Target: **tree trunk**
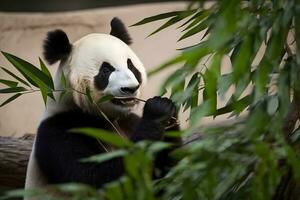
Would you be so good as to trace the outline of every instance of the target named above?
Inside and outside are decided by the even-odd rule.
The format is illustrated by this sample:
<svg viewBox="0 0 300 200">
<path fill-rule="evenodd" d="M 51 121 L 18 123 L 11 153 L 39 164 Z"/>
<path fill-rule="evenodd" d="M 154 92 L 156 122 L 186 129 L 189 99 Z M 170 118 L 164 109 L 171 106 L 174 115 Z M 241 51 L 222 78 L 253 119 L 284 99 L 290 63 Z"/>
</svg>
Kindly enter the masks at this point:
<svg viewBox="0 0 300 200">
<path fill-rule="evenodd" d="M 24 136 L 19 138 L 7 137 L 0 137 L 0 190 L 9 189 L 22 188 L 24 187 L 27 165 L 29 158 L 33 142 L 34 135 L 30 134 L 25 134 Z"/>
</svg>

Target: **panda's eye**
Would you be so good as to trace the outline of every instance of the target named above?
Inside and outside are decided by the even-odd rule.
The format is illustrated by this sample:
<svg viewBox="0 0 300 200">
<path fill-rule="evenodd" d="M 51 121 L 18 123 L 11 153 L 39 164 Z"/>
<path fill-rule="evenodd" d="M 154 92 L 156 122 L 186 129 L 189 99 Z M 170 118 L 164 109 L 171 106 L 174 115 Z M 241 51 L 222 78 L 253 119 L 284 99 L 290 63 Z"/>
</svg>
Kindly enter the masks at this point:
<svg viewBox="0 0 300 200">
<path fill-rule="evenodd" d="M 104 74 L 108 74 L 116 70 L 115 69 L 115 68 L 108 63 L 106 62 L 104 62 L 101 67 L 100 69 L 100 73 Z"/>
<path fill-rule="evenodd" d="M 111 74 L 116 69 L 113 66 L 106 62 L 103 62 L 100 68 L 99 72 L 94 78 L 94 83 L 96 88 L 100 90 L 104 90 L 107 86 L 109 82 L 110 73 Z"/>
<path fill-rule="evenodd" d="M 127 59 L 127 65 L 128 67 L 135 76 L 138 82 L 141 83 L 142 81 L 142 77 L 140 72 L 134 65 L 131 60 L 132 59 Z"/>
</svg>

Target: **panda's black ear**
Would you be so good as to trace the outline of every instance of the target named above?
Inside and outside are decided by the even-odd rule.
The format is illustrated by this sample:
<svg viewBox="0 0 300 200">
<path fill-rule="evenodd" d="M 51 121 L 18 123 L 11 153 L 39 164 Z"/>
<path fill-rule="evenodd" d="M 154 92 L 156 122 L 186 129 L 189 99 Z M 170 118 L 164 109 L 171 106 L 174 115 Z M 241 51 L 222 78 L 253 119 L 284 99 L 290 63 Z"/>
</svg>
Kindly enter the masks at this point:
<svg viewBox="0 0 300 200">
<path fill-rule="evenodd" d="M 129 45 L 132 43 L 132 40 L 125 26 L 121 20 L 119 18 L 115 17 L 111 20 L 111 30 L 110 35 L 112 35 L 118 38 L 124 42 Z"/>
<path fill-rule="evenodd" d="M 65 32 L 61 30 L 58 29 L 53 31 L 48 32 L 46 39 L 44 40 L 43 49 L 43 54 L 45 59 L 49 64 L 53 64 L 58 61 L 64 58 L 69 55 L 72 49 L 72 45 L 71 45 L 67 36 Z"/>
</svg>

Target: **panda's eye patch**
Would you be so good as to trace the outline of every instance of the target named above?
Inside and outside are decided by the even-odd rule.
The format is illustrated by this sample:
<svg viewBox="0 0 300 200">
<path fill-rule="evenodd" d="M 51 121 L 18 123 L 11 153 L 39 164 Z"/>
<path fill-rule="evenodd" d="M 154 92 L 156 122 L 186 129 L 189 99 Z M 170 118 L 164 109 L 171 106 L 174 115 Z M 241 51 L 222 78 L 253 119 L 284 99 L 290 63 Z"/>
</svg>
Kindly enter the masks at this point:
<svg viewBox="0 0 300 200">
<path fill-rule="evenodd" d="M 103 63 L 100 69 L 100 73 L 104 73 L 105 74 L 110 73 L 116 70 L 115 69 L 113 66 L 106 62 L 103 62 Z"/>
<path fill-rule="evenodd" d="M 100 90 L 104 90 L 107 86 L 109 81 L 110 74 L 114 71 L 115 71 L 115 68 L 110 64 L 106 62 L 103 62 L 100 68 L 99 72 L 94 78 L 94 83 L 96 88 Z"/>
<path fill-rule="evenodd" d="M 133 74 L 134 74 L 138 82 L 141 83 L 142 81 L 141 74 L 138 69 L 134 66 L 131 60 L 132 59 L 127 59 L 127 63 L 128 69 L 130 69 Z"/>
</svg>

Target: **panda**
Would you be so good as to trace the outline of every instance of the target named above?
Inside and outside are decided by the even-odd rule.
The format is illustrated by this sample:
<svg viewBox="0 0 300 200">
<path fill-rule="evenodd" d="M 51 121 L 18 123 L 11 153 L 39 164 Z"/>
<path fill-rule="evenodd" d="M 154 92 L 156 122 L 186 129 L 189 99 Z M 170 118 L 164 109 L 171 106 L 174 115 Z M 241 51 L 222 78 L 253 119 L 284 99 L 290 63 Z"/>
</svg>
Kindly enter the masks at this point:
<svg viewBox="0 0 300 200">
<path fill-rule="evenodd" d="M 60 61 L 54 80 L 56 90 L 64 89 L 61 79 L 63 72 L 66 79 L 66 83 L 72 90 L 66 93 L 60 101 L 49 100 L 39 126 L 30 157 L 27 170 L 25 189 L 47 186 L 45 185 L 72 182 L 87 184 L 99 189 L 105 184 L 118 178 L 123 175 L 124 171 L 122 158 L 115 158 L 100 164 L 79 162 L 80 159 L 103 153 L 107 150 L 95 139 L 82 134 L 74 134 L 68 130 L 83 127 L 101 128 L 116 133 L 114 127 L 118 127 L 118 131 L 135 143 L 142 140 L 163 141 L 168 141 L 178 145 L 180 141 L 163 136 L 170 121 L 177 117 L 177 110 L 173 102 L 169 98 L 155 97 L 148 99 L 145 103 L 141 117 L 133 113 L 139 102 L 134 98 L 139 97 L 147 79 L 145 69 L 142 63 L 130 47 L 131 39 L 122 21 L 114 17 L 111 22 L 111 34 L 92 33 L 71 44 L 65 32 L 61 30 L 55 30 L 48 33 L 43 46 L 45 59 L 50 65 Z M 157 156 L 154 165 L 163 172 L 171 162 L 167 151 L 163 151 Z M 107 102 L 100 104 L 98 108 L 89 101 L 85 94 L 86 88 L 89 88 L 91 98 L 96 102 L 105 95 L 112 95 L 116 97 L 124 97 L 124 99 L 114 98 Z M 101 110 L 109 119 L 109 121 L 98 113 L 97 109 Z M 178 130 L 178 124 L 171 129 Z M 56 97 L 61 94 L 55 93 Z"/>
</svg>

